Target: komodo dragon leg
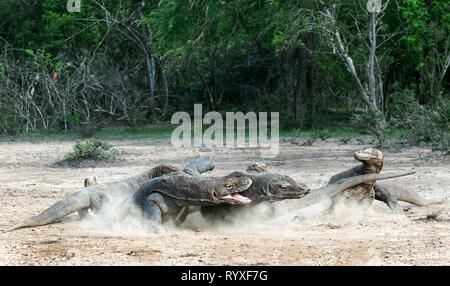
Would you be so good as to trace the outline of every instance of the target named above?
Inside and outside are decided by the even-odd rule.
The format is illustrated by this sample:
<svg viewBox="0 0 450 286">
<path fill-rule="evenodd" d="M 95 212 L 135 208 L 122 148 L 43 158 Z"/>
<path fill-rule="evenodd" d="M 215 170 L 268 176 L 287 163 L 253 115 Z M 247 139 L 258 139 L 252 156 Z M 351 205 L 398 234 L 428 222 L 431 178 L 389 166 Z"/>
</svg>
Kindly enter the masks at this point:
<svg viewBox="0 0 450 286">
<path fill-rule="evenodd" d="M 386 188 L 378 183 L 374 184 L 375 199 L 386 203 L 391 210 L 395 213 L 401 213 L 404 211 L 398 202 L 398 201 L 395 195 L 391 194 Z"/>
<path fill-rule="evenodd" d="M 397 201 L 402 201 L 410 203 L 419 206 L 425 206 L 433 204 L 439 204 L 443 201 L 437 201 L 427 200 L 423 198 L 416 192 L 410 189 L 394 183 L 377 183 L 374 185 L 375 195 L 375 199 L 385 202 L 392 211 L 402 210 L 402 208 Z"/>
<path fill-rule="evenodd" d="M 163 197 L 160 194 L 156 193 L 152 193 L 152 194 L 148 196 L 145 200 L 143 208 L 143 216 L 150 221 L 160 224 L 162 223 L 162 215 L 163 209 L 167 209 L 165 206 L 165 202 Z"/>
<path fill-rule="evenodd" d="M 213 170 L 214 164 L 212 158 L 208 156 L 204 155 L 187 162 L 189 163 L 184 167 L 182 172 L 191 175 L 196 176 L 200 176 L 202 173 Z M 122 220 L 128 215 L 133 204 L 131 197 L 127 198 L 119 205 L 117 214 L 118 216 L 118 220 Z M 189 212 L 189 207 L 182 207 L 176 216 L 175 224 L 176 223 L 178 224 L 184 221 Z M 146 200 L 147 204 L 147 210 L 150 212 L 149 217 L 152 217 L 154 213 L 158 213 L 158 209 L 156 209 L 154 205 L 156 203 L 151 201 L 153 197 L 150 197 L 149 201 Z M 145 206 L 143 209 L 144 217 L 146 217 L 146 211 Z"/>
<path fill-rule="evenodd" d="M 151 225 L 154 231 L 159 232 L 165 228 L 162 226 L 163 220 L 163 216 L 168 214 L 169 210 L 175 207 L 170 200 L 166 200 L 158 193 L 152 193 L 145 199 L 143 207 L 143 215 Z M 188 207 L 183 207 L 177 214 L 173 222 L 177 225 L 181 224 L 186 218 L 189 213 Z"/>
<path fill-rule="evenodd" d="M 80 219 L 84 219 L 89 216 L 89 210 L 90 208 L 96 213 L 106 201 L 110 201 L 109 200 L 107 196 L 105 197 L 105 201 L 100 201 L 99 199 L 95 199 L 95 195 L 92 195 L 93 199 L 91 203 L 90 202 L 90 207 L 86 207 L 81 209 L 77 211 L 79 215 Z M 86 188 L 90 186 L 98 184 L 97 177 L 95 176 L 91 176 L 93 177 L 86 178 L 84 181 L 84 187 Z"/>
<path fill-rule="evenodd" d="M 210 171 L 214 169 L 214 164 L 211 157 L 207 156 L 201 156 L 191 161 L 183 168 L 183 172 L 187 173 L 191 175 L 200 175 L 206 171 Z M 174 222 L 178 225 L 182 223 L 190 212 L 190 208 L 186 207 L 182 207 L 178 214 L 176 216 Z"/>
</svg>

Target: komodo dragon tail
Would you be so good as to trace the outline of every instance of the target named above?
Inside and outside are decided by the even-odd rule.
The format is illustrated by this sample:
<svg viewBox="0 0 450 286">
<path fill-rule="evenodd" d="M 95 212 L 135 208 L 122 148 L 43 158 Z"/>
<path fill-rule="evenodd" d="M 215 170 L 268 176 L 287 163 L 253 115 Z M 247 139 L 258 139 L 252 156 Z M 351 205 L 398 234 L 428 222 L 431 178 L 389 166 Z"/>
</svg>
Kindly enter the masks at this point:
<svg viewBox="0 0 450 286">
<path fill-rule="evenodd" d="M 38 215 L 30 218 L 14 226 L 3 231 L 3 232 L 7 232 L 26 227 L 40 226 L 56 222 L 69 215 L 75 212 L 79 212 L 80 216 L 84 217 L 90 209 L 96 213 L 104 203 L 110 200 L 110 198 L 107 193 L 100 191 L 94 186 L 90 186 L 74 193 L 59 201 Z M 169 165 L 160 165 L 138 175 L 116 182 L 110 187 L 113 187 L 121 184 L 126 186 L 128 188 L 138 188 L 139 185 L 152 178 L 161 176 L 168 173 L 174 172 L 178 170 L 176 167 Z"/>
<path fill-rule="evenodd" d="M 394 178 L 413 174 L 416 172 L 406 172 L 402 173 L 378 174 L 368 174 L 355 176 L 338 180 L 323 187 L 311 191 L 305 196 L 299 199 L 300 204 L 295 206 L 303 208 L 314 204 L 332 196 L 333 196 L 346 189 L 365 182 L 373 180 L 381 180 Z"/>
<path fill-rule="evenodd" d="M 403 188 L 397 188 L 395 189 L 389 189 L 389 191 L 393 193 L 396 196 L 397 200 L 406 202 L 417 205 L 418 206 L 425 206 L 435 204 L 439 204 L 443 202 L 441 201 L 429 200 L 425 199 L 415 192 L 414 191 Z"/>
<path fill-rule="evenodd" d="M 7 232 L 22 228 L 36 226 L 40 226 L 52 223 L 57 221 L 74 212 L 78 211 L 82 209 L 89 208 L 91 204 L 90 197 L 89 193 L 84 190 L 76 192 L 59 201 L 38 215 L 30 218 L 24 221 L 17 224 L 12 227 L 5 230 L 2 232 Z"/>
</svg>

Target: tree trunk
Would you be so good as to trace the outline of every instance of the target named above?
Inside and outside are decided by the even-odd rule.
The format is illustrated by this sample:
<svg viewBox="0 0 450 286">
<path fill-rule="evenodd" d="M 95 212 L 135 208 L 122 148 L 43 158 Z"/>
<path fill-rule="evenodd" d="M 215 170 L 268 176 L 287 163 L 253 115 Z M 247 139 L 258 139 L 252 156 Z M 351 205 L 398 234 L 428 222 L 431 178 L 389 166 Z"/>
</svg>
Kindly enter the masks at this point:
<svg viewBox="0 0 450 286">
<path fill-rule="evenodd" d="M 389 100 L 390 95 L 389 92 L 390 85 L 391 79 L 394 69 L 394 67 L 391 67 L 384 81 L 383 88 L 383 104 L 382 109 L 383 107 L 383 113 L 385 114 L 388 112 Z"/>
<path fill-rule="evenodd" d="M 163 109 L 163 115 L 164 117 L 167 113 L 167 110 L 169 102 L 169 91 L 168 84 L 165 72 L 163 67 L 160 63 L 160 68 L 163 82 L 165 98 L 165 101 Z"/>
<path fill-rule="evenodd" d="M 306 63 L 305 61 L 306 67 L 305 79 L 306 87 L 305 91 L 306 103 L 306 114 L 305 127 L 310 128 L 312 127 L 313 115 L 313 70 L 312 56 L 313 58 L 312 51 L 312 37 L 313 35 L 310 31 L 306 36 Z"/>
<path fill-rule="evenodd" d="M 210 105 L 211 110 L 216 110 L 217 106 L 216 98 L 217 98 L 216 92 L 217 94 L 216 85 L 216 61 L 217 49 L 217 45 L 214 49 L 213 56 L 212 54 L 212 59 L 210 67 L 211 85 Z"/>
<path fill-rule="evenodd" d="M 372 106 L 378 106 L 377 102 L 376 85 L 375 64 L 376 42 L 376 22 L 375 18 L 376 13 L 371 13 L 370 23 L 369 28 L 369 36 L 370 44 L 369 53 L 368 72 L 369 98 Z"/>
<path fill-rule="evenodd" d="M 291 126 L 296 126 L 296 116 L 297 118 L 296 109 L 296 94 L 294 90 L 294 83 L 292 61 L 292 49 L 287 50 L 283 51 L 281 56 L 282 58 L 282 68 L 283 86 L 283 90 L 285 97 L 286 109 L 288 117 Z"/>
</svg>

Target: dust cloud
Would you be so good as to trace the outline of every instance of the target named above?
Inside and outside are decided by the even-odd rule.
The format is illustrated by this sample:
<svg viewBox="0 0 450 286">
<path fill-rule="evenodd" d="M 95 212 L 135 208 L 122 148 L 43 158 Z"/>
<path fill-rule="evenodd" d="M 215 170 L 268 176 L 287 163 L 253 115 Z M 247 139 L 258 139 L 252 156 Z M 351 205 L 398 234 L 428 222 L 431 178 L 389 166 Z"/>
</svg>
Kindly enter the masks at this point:
<svg viewBox="0 0 450 286">
<path fill-rule="evenodd" d="M 154 224 L 145 219 L 142 214 L 142 210 L 132 203 L 130 196 L 115 197 L 107 204 L 105 204 L 99 212 L 95 214 L 91 214 L 88 218 L 82 220 L 76 225 L 84 232 L 95 234 L 101 234 L 115 236 L 144 236 L 150 233 L 161 233 L 165 232 L 169 229 L 170 223 L 168 225 L 160 226 Z"/>
</svg>

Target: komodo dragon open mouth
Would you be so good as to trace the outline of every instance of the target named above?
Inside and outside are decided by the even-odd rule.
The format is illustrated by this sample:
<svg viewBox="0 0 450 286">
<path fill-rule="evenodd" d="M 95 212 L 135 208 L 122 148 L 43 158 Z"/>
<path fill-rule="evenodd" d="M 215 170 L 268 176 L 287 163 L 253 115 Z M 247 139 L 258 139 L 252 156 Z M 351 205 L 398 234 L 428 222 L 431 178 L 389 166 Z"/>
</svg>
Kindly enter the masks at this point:
<svg viewBox="0 0 450 286">
<path fill-rule="evenodd" d="M 228 194 L 219 198 L 221 200 L 228 203 L 244 204 L 248 204 L 252 202 L 253 201 L 249 198 L 239 194 L 239 193 L 244 191 L 248 189 L 251 185 L 252 184 L 252 180 L 250 178 L 246 177 L 242 177 L 237 179 L 233 178 L 234 179 L 232 183 L 231 182 L 229 186 L 227 186 L 227 192 Z"/>
<path fill-rule="evenodd" d="M 224 200 L 228 202 L 235 201 L 241 204 L 248 204 L 252 202 L 253 201 L 249 198 L 241 195 L 237 193 L 233 193 L 235 194 L 224 196 L 226 197 L 222 197 L 222 200 Z"/>
</svg>

